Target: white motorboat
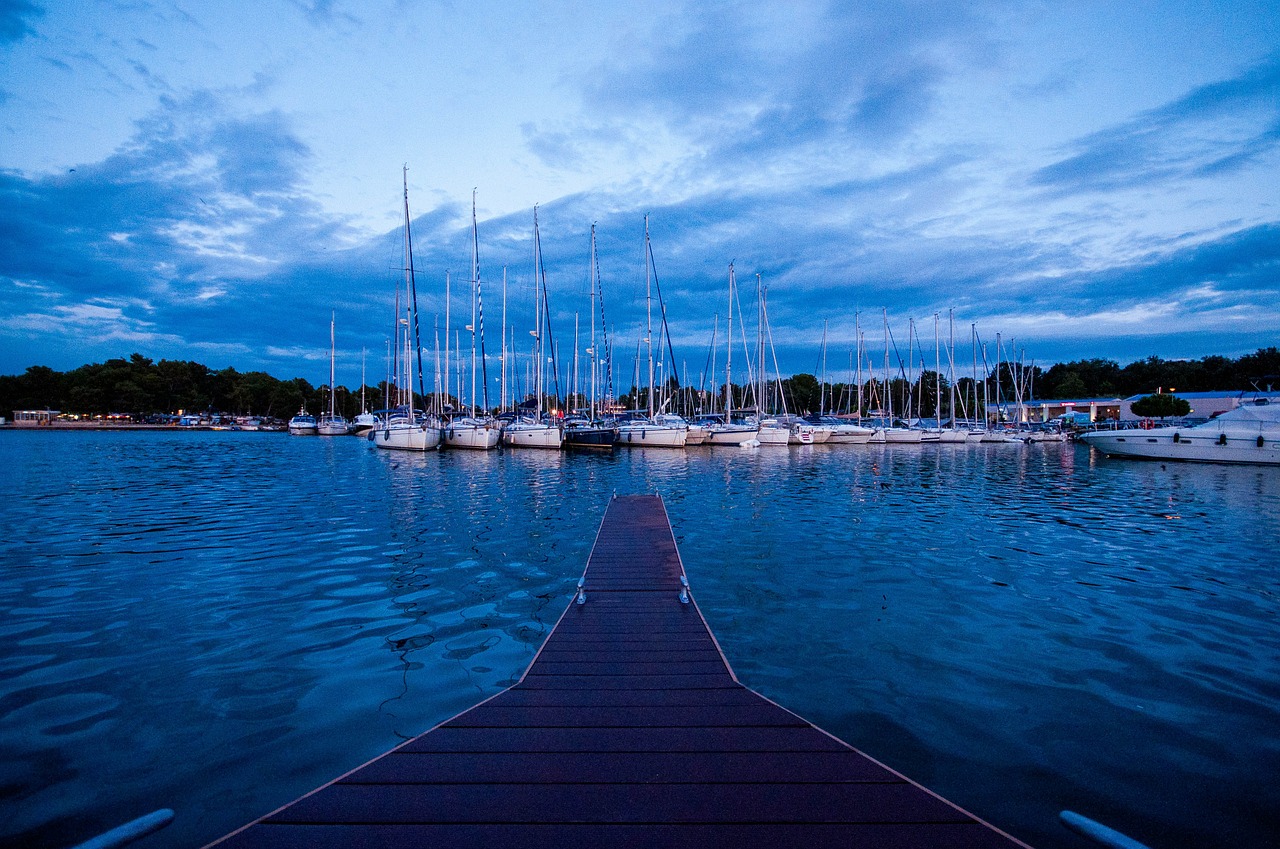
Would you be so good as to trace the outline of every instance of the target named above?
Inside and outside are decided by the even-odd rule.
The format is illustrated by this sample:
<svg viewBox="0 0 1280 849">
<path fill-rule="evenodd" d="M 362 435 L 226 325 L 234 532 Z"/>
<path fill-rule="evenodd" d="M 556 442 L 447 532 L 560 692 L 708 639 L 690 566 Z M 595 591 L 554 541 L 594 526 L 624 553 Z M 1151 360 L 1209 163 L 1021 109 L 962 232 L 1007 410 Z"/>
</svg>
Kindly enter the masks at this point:
<svg viewBox="0 0 1280 849">
<path fill-rule="evenodd" d="M 1259 398 L 1222 414 L 1206 423 L 1190 427 L 1169 426 L 1146 429 L 1099 430 L 1080 435 L 1078 439 L 1108 455 L 1135 458 L 1204 462 L 1273 465 L 1280 465 L 1280 405 Z"/>
<path fill-rule="evenodd" d="M 313 435 L 317 434 L 318 428 L 316 417 L 310 414 L 303 408 L 288 421 L 288 432 L 293 435 Z"/>
<path fill-rule="evenodd" d="M 352 432 L 358 436 L 365 436 L 379 426 L 380 421 L 376 415 L 370 412 L 362 412 L 352 421 Z"/>
</svg>

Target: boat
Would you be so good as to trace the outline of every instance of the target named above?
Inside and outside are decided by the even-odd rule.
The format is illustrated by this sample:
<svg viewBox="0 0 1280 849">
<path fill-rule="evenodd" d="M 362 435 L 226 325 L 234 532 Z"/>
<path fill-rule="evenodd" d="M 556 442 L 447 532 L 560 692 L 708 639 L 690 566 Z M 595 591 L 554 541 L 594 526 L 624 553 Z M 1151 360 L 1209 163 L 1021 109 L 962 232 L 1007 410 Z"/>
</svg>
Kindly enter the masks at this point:
<svg viewBox="0 0 1280 849">
<path fill-rule="evenodd" d="M 1107 455 L 1128 458 L 1238 464 L 1280 465 L 1280 404 L 1257 397 L 1202 424 L 1193 426 L 1172 426 L 1093 431 L 1080 435 L 1077 439 Z"/>
<path fill-rule="evenodd" d="M 365 394 L 365 386 L 366 382 L 364 353 L 362 350 L 361 410 L 352 422 L 352 433 L 358 436 L 366 436 L 379 426 L 380 422 L 377 416 L 368 411 Z"/>
<path fill-rule="evenodd" d="M 396 313 L 396 351 L 403 354 L 403 369 L 397 367 L 396 376 L 400 405 L 385 416 L 376 430 L 370 432 L 369 437 L 379 449 L 417 451 L 439 450 L 442 439 L 442 427 L 438 418 L 426 415 L 415 407 L 413 386 L 415 374 L 419 385 L 419 396 L 427 397 L 422 385 L 421 348 L 419 330 L 407 186 L 407 165 L 404 172 L 404 214 L 405 218 L 404 241 L 406 303 L 403 317 L 398 306 Z"/>
<path fill-rule="evenodd" d="M 303 408 L 289 420 L 287 428 L 289 433 L 293 435 L 316 435 L 318 430 L 317 419 Z"/>
<path fill-rule="evenodd" d="M 572 415 L 566 417 L 563 424 L 563 446 L 567 448 L 612 450 L 619 439 L 619 427 L 592 420 L 584 415 Z"/>
<path fill-rule="evenodd" d="M 682 418 L 660 412 L 656 404 L 657 381 L 655 377 L 652 312 L 653 289 L 657 287 L 657 277 L 653 259 L 647 215 L 645 217 L 644 248 L 646 288 L 646 328 L 648 387 L 647 399 L 648 403 L 647 415 L 634 415 L 618 425 L 618 441 L 621 446 L 683 448 L 687 445 L 689 428 Z M 669 330 L 666 323 L 666 312 L 659 287 L 658 293 L 661 321 L 660 343 L 665 339 L 670 349 Z M 670 400 L 669 396 L 663 404 L 664 409 Z M 595 248 L 593 228 L 593 257 Z"/>
<path fill-rule="evenodd" d="M 830 435 L 825 441 L 830 444 L 867 444 L 876 434 L 875 429 L 843 421 L 838 417 L 830 415 L 806 417 L 812 425 L 819 426 Z"/>
<path fill-rule="evenodd" d="M 726 337 L 730 342 L 726 346 L 726 373 L 724 393 L 724 414 L 720 416 L 713 414 L 704 415 L 699 419 L 707 431 L 706 445 L 733 445 L 740 446 L 748 442 L 759 442 L 755 439 L 759 429 L 758 423 L 751 423 L 741 420 L 734 420 L 733 415 L 732 352 L 733 306 L 736 296 L 736 282 L 734 265 L 731 261 L 729 268 L 729 301 Z"/>
<path fill-rule="evenodd" d="M 328 412 L 321 415 L 317 423 L 317 434 L 324 436 L 339 436 L 348 435 L 351 431 L 351 426 L 347 419 L 335 411 L 335 356 L 334 315 L 331 314 L 331 346 L 329 396 L 329 407 Z"/>
<path fill-rule="evenodd" d="M 502 431 L 502 442 L 505 446 L 517 448 L 561 449 L 563 441 L 563 430 L 560 419 L 544 416 L 544 376 L 547 360 L 545 350 L 547 346 L 554 352 L 554 345 L 544 346 L 544 337 L 550 338 L 549 310 L 546 305 L 546 282 L 541 253 L 536 205 L 534 211 L 535 330 L 530 331 L 534 338 L 533 365 L 535 388 L 530 414 L 505 426 Z"/>
<path fill-rule="evenodd" d="M 495 448 L 499 443 L 501 430 L 495 419 L 484 412 L 489 409 L 488 396 L 487 359 L 484 354 L 483 316 L 479 269 L 475 195 L 473 191 L 472 262 L 472 323 L 466 327 L 471 333 L 471 401 L 469 414 L 448 419 L 443 430 L 443 445 L 448 448 L 487 450 Z M 479 353 L 480 371 L 483 375 L 481 393 L 484 400 L 483 407 L 477 407 L 477 332 L 479 336 Z M 446 341 L 448 337 L 448 322 L 446 318 Z M 446 374 L 448 366 L 446 355 Z"/>
</svg>

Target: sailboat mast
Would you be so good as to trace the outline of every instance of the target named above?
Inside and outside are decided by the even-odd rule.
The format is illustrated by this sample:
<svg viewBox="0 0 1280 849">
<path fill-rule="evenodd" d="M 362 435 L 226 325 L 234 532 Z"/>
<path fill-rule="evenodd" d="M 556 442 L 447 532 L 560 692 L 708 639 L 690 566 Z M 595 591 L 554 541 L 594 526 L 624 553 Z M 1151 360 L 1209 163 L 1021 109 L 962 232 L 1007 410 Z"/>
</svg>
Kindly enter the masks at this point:
<svg viewBox="0 0 1280 849">
<path fill-rule="evenodd" d="M 732 337 L 732 321 L 735 281 L 733 261 L 729 267 L 729 301 L 727 323 L 726 370 L 725 401 L 725 423 L 729 424 L 731 419 L 732 403 L 732 388 L 731 371 L 733 342 Z"/>
<path fill-rule="evenodd" d="M 540 242 L 537 214 L 537 205 L 534 209 L 534 271 L 535 305 L 535 370 L 534 374 L 537 420 L 541 421 L 543 406 L 543 372 L 545 365 L 542 350 L 542 294 L 538 274 L 541 265 Z"/>
<path fill-rule="evenodd" d="M 335 341 L 334 328 L 336 312 L 331 312 L 331 347 L 330 370 L 329 393 L 329 416 L 334 418 L 335 412 L 334 394 L 335 392 Z"/>
<path fill-rule="evenodd" d="M 507 394 L 507 271 L 504 265 L 503 270 L 503 288 L 502 331 L 500 365 L 500 398 L 499 405 L 500 411 L 505 411 Z"/>
<path fill-rule="evenodd" d="M 646 286 L 646 334 L 648 369 L 648 414 L 651 419 L 655 413 L 654 398 L 654 367 L 652 337 L 652 297 L 650 267 L 650 249 L 648 218 L 647 214 L 644 218 L 644 255 Z"/>
<path fill-rule="evenodd" d="M 592 422 L 596 422 L 597 414 L 599 359 L 596 349 L 596 339 L 595 332 L 597 264 L 595 224 L 593 221 L 590 233 L 590 249 L 591 253 L 589 267 L 590 317 L 591 328 L 590 333 L 591 374 L 591 395 L 590 414 Z"/>
</svg>

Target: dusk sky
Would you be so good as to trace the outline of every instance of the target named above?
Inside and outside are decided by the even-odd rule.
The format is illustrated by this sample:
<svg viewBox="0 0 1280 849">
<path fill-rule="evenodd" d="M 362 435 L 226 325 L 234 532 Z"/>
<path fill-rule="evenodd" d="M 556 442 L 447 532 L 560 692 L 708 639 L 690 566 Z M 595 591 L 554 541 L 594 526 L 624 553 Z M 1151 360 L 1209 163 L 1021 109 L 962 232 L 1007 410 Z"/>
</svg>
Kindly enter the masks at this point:
<svg viewBox="0 0 1280 849">
<path fill-rule="evenodd" d="M 722 351 L 729 262 L 733 261 L 754 338 L 755 280 L 761 274 L 782 372 L 816 371 L 825 321 L 830 377 L 846 378 L 858 312 L 874 360 L 881 363 L 883 309 L 902 348 L 913 317 L 932 368 L 934 316 L 954 311 L 961 368 L 969 372 L 971 324 L 993 351 L 997 332 L 1029 363 L 1105 358 L 1239 356 L 1280 342 L 1280 2 L 863 2 L 731 3 L 285 2 L 71 2 L 0 0 L 0 375 L 38 364 L 62 370 L 131 353 L 327 381 L 330 312 L 336 313 L 339 383 L 358 385 L 364 348 L 370 383 L 380 380 L 402 265 L 402 166 L 407 166 L 423 324 L 441 323 L 446 270 L 453 278 L 454 327 L 469 304 L 471 197 L 476 190 L 488 353 L 500 348 L 503 267 L 508 275 L 508 320 L 525 355 L 533 322 L 533 207 L 537 204 L 554 330 L 565 359 L 578 312 L 587 335 L 589 230 L 596 223 L 606 310 L 618 371 L 628 373 L 644 321 L 643 217 L 649 214 L 654 256 L 682 373 L 702 370 L 718 315 Z"/>
</svg>

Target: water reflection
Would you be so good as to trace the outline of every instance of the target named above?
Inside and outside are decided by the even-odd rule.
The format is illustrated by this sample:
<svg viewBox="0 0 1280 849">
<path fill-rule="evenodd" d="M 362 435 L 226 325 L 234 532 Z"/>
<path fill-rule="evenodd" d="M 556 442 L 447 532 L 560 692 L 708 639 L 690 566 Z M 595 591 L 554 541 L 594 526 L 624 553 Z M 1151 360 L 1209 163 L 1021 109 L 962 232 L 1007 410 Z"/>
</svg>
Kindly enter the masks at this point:
<svg viewBox="0 0 1280 849">
<path fill-rule="evenodd" d="M 1249 811 L 1276 810 L 1280 645 L 1276 626 L 1280 482 L 1272 470 L 1109 462 L 1072 445 L 810 446 L 799 449 L 632 449 L 594 455 L 542 451 L 410 453 L 375 451 L 364 442 L 229 434 L 14 434 L 0 441 L 0 487 L 23 496 L 0 503 L 6 534 L 0 536 L 0 744 L 13 754 L 2 767 L 15 814 L 0 835 L 26 845 L 68 845 L 132 812 L 173 805 L 180 818 L 154 845 L 196 845 L 245 822 L 506 686 L 523 670 L 570 597 L 610 494 L 658 491 L 666 502 L 698 602 L 743 680 L 1039 846 L 1064 845 L 1053 818 L 1058 807 L 1105 808 L 1156 844 L 1209 843 L 1196 820 L 1208 801 L 1223 801 L 1218 828 L 1241 844 L 1258 843 Z"/>
</svg>

